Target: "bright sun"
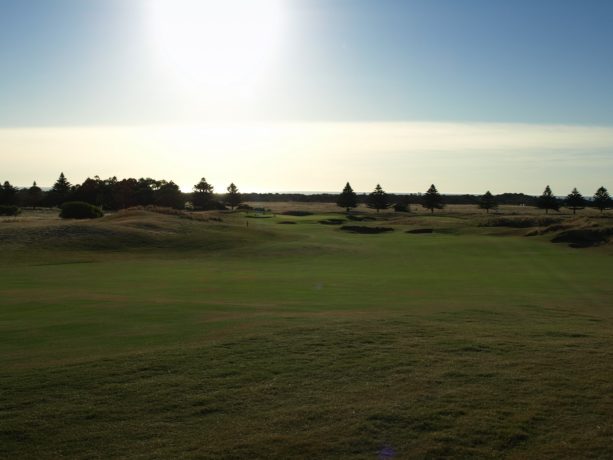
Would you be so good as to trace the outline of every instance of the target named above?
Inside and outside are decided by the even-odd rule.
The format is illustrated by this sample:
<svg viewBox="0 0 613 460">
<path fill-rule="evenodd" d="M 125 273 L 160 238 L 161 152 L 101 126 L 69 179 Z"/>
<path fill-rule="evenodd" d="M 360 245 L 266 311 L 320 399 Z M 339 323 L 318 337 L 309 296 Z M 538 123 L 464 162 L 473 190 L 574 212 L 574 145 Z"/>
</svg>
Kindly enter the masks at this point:
<svg viewBox="0 0 613 460">
<path fill-rule="evenodd" d="M 286 19 L 284 0 L 147 0 L 145 4 L 147 11 L 147 26 L 154 59 L 173 84 L 196 100 L 226 104 L 237 103 L 254 95 L 269 73 L 282 45 Z"/>
</svg>

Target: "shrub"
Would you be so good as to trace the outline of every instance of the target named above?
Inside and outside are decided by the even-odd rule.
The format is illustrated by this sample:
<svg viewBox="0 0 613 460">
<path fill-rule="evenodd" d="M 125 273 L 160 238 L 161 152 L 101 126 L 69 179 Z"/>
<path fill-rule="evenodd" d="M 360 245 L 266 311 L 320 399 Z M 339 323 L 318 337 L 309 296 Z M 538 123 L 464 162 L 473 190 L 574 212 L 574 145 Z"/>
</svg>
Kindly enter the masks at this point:
<svg viewBox="0 0 613 460">
<path fill-rule="evenodd" d="M 21 211 L 19 207 L 11 205 L 0 205 L 0 216 L 17 216 Z"/>
<path fill-rule="evenodd" d="M 394 211 L 397 212 L 406 212 L 404 213 L 410 212 L 409 207 L 407 206 L 410 206 L 406 203 L 399 202 L 394 205 Z"/>
<path fill-rule="evenodd" d="M 201 206 L 200 209 L 205 211 L 218 210 L 227 210 L 227 208 L 223 202 L 212 200 L 208 201 Z"/>
<path fill-rule="evenodd" d="M 377 234 L 382 233 L 389 232 L 393 231 L 393 228 L 385 227 L 374 227 L 360 226 L 344 225 L 339 229 L 353 233 L 368 234 Z"/>
<path fill-rule="evenodd" d="M 289 210 L 282 213 L 284 215 L 301 217 L 313 215 L 313 213 L 308 211 L 296 210 Z"/>
<path fill-rule="evenodd" d="M 361 216 L 350 214 L 346 216 L 349 220 L 356 221 L 375 221 L 376 219 L 375 217 L 367 216 Z"/>
<path fill-rule="evenodd" d="M 492 218 L 480 224 L 483 227 L 500 227 L 523 228 L 527 228 L 539 226 L 546 226 L 562 222 L 563 219 L 552 217 L 524 217 L 512 218 L 501 217 L 497 218 Z"/>
<path fill-rule="evenodd" d="M 326 225 L 340 225 L 344 223 L 346 221 L 343 219 L 327 219 L 323 220 L 320 220 L 319 223 Z"/>
<path fill-rule="evenodd" d="M 98 218 L 103 216 L 103 213 L 101 209 L 89 203 L 76 201 L 74 202 L 67 202 L 62 204 L 61 208 L 60 217 L 63 218 L 86 219 Z"/>
<path fill-rule="evenodd" d="M 584 228 L 582 229 L 572 229 L 561 232 L 555 237 L 551 241 L 555 243 L 567 243 L 574 248 L 581 248 L 599 245 L 608 242 L 613 234 L 613 228 Z"/>
</svg>

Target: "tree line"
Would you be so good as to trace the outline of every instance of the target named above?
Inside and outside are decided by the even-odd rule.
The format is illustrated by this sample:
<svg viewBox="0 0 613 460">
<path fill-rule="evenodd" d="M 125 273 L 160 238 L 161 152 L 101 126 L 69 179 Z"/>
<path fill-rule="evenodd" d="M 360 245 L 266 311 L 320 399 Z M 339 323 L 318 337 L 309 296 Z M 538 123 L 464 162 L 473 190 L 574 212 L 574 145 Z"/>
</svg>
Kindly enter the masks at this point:
<svg viewBox="0 0 613 460">
<path fill-rule="evenodd" d="M 602 186 L 597 189 L 591 200 L 587 200 L 575 187 L 564 199 L 557 198 L 553 193 L 549 185 L 547 185 L 542 195 L 533 198 L 533 205 L 544 210 L 547 215 L 550 210 L 559 211 L 562 206 L 571 209 L 575 215 L 577 210 L 583 209 L 589 205 L 598 209 L 602 212 L 607 209 L 613 207 L 613 202 L 606 188 Z M 382 209 L 387 209 L 393 206 L 396 212 L 410 212 L 410 204 L 419 204 L 433 213 L 435 209 L 445 208 L 446 200 L 438 191 L 434 184 L 422 195 L 417 203 L 411 203 L 411 196 L 405 196 L 395 201 L 391 200 L 389 196 L 378 183 L 374 190 L 368 196 L 366 202 L 367 206 L 374 209 L 378 212 Z M 357 195 L 353 190 L 348 181 L 343 190 L 338 197 L 337 205 L 349 211 L 358 205 Z M 475 205 L 489 213 L 490 210 L 498 208 L 500 201 L 490 191 L 486 191 L 481 197 L 475 197 Z"/>
<path fill-rule="evenodd" d="M 34 182 L 31 187 L 19 189 L 13 186 L 7 180 L 0 188 L 0 205 L 12 205 L 35 208 L 40 207 L 57 207 L 66 202 L 78 201 L 85 202 L 106 210 L 115 210 L 133 207 L 154 205 L 179 209 L 184 209 L 187 203 L 192 209 L 204 210 L 233 208 L 239 205 L 242 201 L 238 188 L 233 183 L 228 186 L 227 193 L 222 195 L 214 193 L 214 188 L 203 177 L 193 188 L 193 192 L 189 194 L 182 193 L 177 184 L 172 181 L 160 180 L 149 178 L 128 178 L 119 180 L 115 177 L 103 179 L 97 176 L 93 178 L 88 178 L 81 184 L 71 184 L 62 172 L 50 190 L 44 191 Z"/>
<path fill-rule="evenodd" d="M 70 201 L 82 201 L 106 210 L 115 210 L 138 206 L 154 205 L 179 209 L 209 210 L 234 209 L 246 201 L 303 201 L 335 203 L 348 211 L 363 203 L 376 211 L 392 208 L 398 212 L 410 212 L 410 205 L 420 205 L 432 212 L 449 204 L 472 204 L 488 212 L 503 204 L 521 204 L 535 206 L 548 212 L 557 211 L 562 207 L 572 209 L 573 213 L 590 205 L 602 211 L 613 207 L 613 202 L 606 188 L 601 186 L 590 199 L 586 199 L 575 187 L 565 199 L 557 198 L 548 185 L 541 196 L 535 197 L 518 193 L 492 194 L 488 191 L 481 196 L 471 195 L 441 195 L 433 183 L 425 193 L 404 195 L 386 193 L 379 183 L 370 194 L 357 194 L 348 182 L 339 194 L 257 193 L 242 194 L 234 183 L 229 184 L 224 194 L 215 193 L 214 188 L 204 177 L 194 185 L 191 193 L 183 193 L 175 182 L 148 178 L 128 178 L 119 180 L 115 177 L 105 179 L 95 176 L 73 186 L 62 172 L 51 189 L 45 192 L 34 182 L 31 187 L 18 189 L 6 181 L 0 188 L 0 204 L 34 208 L 41 207 L 56 207 Z"/>
</svg>

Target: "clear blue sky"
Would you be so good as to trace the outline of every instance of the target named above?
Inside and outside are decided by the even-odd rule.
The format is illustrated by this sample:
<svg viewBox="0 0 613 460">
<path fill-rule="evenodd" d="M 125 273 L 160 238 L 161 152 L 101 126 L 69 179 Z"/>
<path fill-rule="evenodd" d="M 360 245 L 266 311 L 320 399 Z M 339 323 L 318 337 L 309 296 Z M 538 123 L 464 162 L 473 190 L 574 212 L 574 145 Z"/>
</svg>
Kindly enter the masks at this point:
<svg viewBox="0 0 613 460">
<path fill-rule="evenodd" d="M 609 0 L 516 0 L 510 1 L 458 0 L 289 0 L 293 26 L 302 32 L 289 47 L 273 93 L 267 94 L 255 116 L 260 119 L 325 120 L 431 120 L 603 124 L 613 124 L 613 2 Z M 183 116 L 172 97 L 159 90 L 147 47 L 137 0 L 0 0 L 0 102 L 0 126 L 112 123 L 159 121 Z"/>
<path fill-rule="evenodd" d="M 233 0 L 206 2 L 187 0 L 0 0 L 0 129 L 57 127 L 162 125 L 211 122 L 363 122 L 496 123 L 541 126 L 560 125 L 613 128 L 613 1 L 607 0 L 294 0 Z M 612 164 L 608 133 L 591 152 Z M 0 136 L 0 158 L 19 149 Z M 282 25 L 268 23 L 271 12 L 282 14 Z M 578 182 L 593 185 L 586 170 Z M 263 35 L 262 29 L 278 28 L 278 35 Z M 74 174 L 96 174 L 94 166 L 89 173 L 76 168 Z M 577 156 L 578 148 L 559 146 Z M 318 189 L 331 187 L 326 182 L 309 188 Z M 139 155 L 132 142 L 128 155 Z M 11 175 L 24 166 L 12 164 Z M 217 142 L 218 155 L 223 155 L 223 145 Z M 48 181 L 57 171 L 38 180 Z M 164 5 L 154 12 L 153 2 Z M 530 144 L 535 154 L 540 146 Z M 385 182 L 385 176 L 371 182 Z M 238 43 L 227 43 L 237 36 Z"/>
</svg>

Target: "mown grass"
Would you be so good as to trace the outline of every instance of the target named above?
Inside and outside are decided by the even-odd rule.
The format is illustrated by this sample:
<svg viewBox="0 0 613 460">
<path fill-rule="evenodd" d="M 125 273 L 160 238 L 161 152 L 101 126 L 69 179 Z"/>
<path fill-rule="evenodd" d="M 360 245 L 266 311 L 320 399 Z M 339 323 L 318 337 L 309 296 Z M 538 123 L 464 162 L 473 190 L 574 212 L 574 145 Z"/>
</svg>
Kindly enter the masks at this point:
<svg viewBox="0 0 613 460">
<path fill-rule="evenodd" d="M 88 224 L 96 231 L 64 237 L 60 231 L 42 239 L 28 231 L 29 222 L 2 244 L 6 256 L 0 267 L 0 457 L 53 458 L 431 458 L 608 458 L 613 434 L 613 321 L 610 247 L 575 249 L 549 243 L 544 237 L 497 236 L 464 216 L 390 216 L 369 224 L 393 226 L 397 231 L 381 235 L 351 235 L 318 221 L 342 215 L 283 216 L 246 223 L 241 214 L 222 215 L 222 222 L 193 222 L 139 212 Z M 89 239 L 104 230 L 121 235 L 103 247 Z M 434 234 L 410 235 L 403 230 L 423 226 L 438 229 Z M 42 228 L 73 225 L 48 221 Z M 277 225 L 278 221 L 296 221 L 297 225 Z"/>
</svg>

